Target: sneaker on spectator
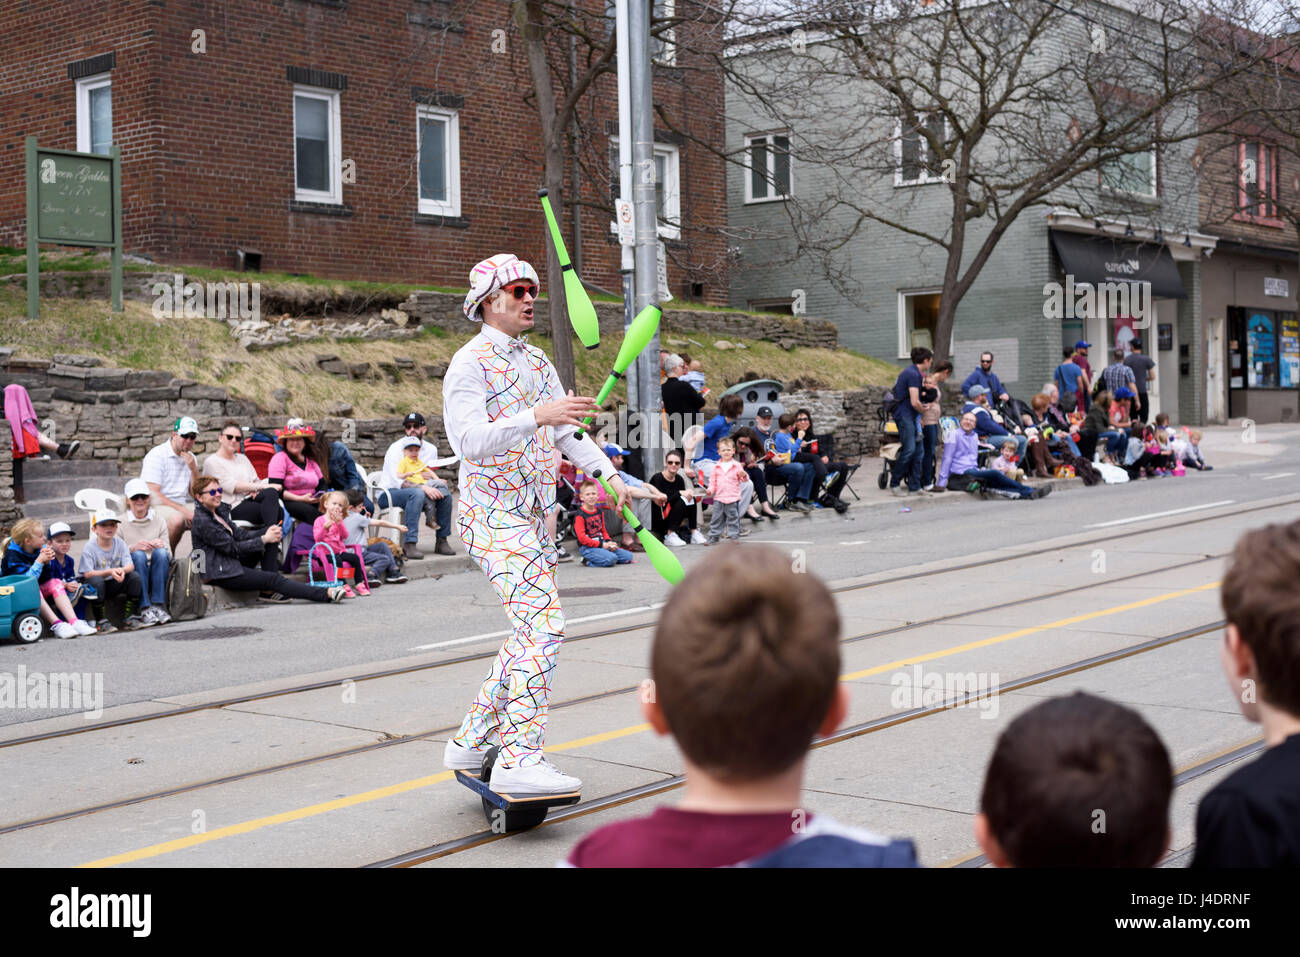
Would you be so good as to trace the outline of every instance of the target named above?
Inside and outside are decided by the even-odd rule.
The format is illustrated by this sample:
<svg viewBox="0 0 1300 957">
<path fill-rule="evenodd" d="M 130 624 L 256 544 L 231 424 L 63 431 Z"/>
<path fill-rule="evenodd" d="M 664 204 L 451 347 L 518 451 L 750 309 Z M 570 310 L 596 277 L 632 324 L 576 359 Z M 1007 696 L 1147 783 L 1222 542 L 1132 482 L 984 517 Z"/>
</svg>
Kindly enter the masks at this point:
<svg viewBox="0 0 1300 957">
<path fill-rule="evenodd" d="M 119 630 L 109 619 L 105 618 L 98 621 L 95 625 L 96 633 L 101 635 L 114 633 Z"/>
<path fill-rule="evenodd" d="M 82 636 L 72 625 L 66 622 L 60 621 L 52 625 L 52 630 L 55 635 L 62 639 L 70 639 Z"/>
<path fill-rule="evenodd" d="M 906 486 L 901 485 L 897 486 L 892 486 L 890 489 L 890 494 L 896 497 L 906 497 L 912 494 Z"/>
<path fill-rule="evenodd" d="M 699 545 L 707 544 L 707 538 L 697 529 L 693 529 L 690 544 Z"/>
<path fill-rule="evenodd" d="M 573 555 L 561 546 L 556 546 L 556 560 L 561 563 L 573 561 Z"/>
<path fill-rule="evenodd" d="M 124 623 L 125 630 L 135 630 L 149 626 L 152 622 L 146 621 L 141 613 L 136 613 L 125 618 Z"/>
<path fill-rule="evenodd" d="M 687 543 L 680 538 L 675 532 L 670 532 L 665 535 L 664 543 L 670 547 L 675 548 L 685 547 Z"/>
<path fill-rule="evenodd" d="M 89 636 L 97 634 L 96 628 L 83 620 L 79 619 L 71 623 L 79 636 Z"/>
<path fill-rule="evenodd" d="M 355 590 L 358 595 L 364 596 L 368 596 L 372 593 L 370 589 L 365 583 L 360 583 L 356 585 Z"/>
<path fill-rule="evenodd" d="M 163 606 L 153 606 L 156 613 L 157 622 L 160 626 L 171 622 L 172 618 Z"/>
</svg>

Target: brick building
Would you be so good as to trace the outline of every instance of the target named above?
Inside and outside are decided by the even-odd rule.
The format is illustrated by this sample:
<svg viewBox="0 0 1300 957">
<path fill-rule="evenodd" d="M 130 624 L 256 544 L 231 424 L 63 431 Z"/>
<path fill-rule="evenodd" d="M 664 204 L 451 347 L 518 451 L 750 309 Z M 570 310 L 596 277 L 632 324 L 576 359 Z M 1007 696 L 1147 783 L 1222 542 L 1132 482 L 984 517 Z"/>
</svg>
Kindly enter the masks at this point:
<svg viewBox="0 0 1300 957">
<path fill-rule="evenodd" d="M 124 248 L 169 263 L 234 267 L 238 249 L 259 251 L 263 270 L 463 287 L 470 265 L 493 252 L 513 251 L 539 265 L 545 261 L 545 230 L 535 191 L 542 182 L 540 127 L 532 102 L 523 39 L 506 3 L 479 0 L 272 0 L 136 3 L 7 2 L 0 39 L 0 245 L 24 244 L 24 136 L 35 135 L 42 146 L 106 152 L 110 142 L 122 147 Z M 707 29 L 699 29 L 699 47 L 684 17 L 673 44 L 658 43 L 654 93 L 664 124 L 656 131 L 660 205 L 672 293 L 719 304 L 727 301 L 724 161 L 692 139 L 722 148 L 722 80 L 706 68 Z M 609 203 L 610 134 L 617 129 L 615 77 L 600 76 L 578 112 L 583 204 Z M 608 212 L 585 205 L 580 250 L 584 279 L 610 290 L 619 290 L 619 253 Z M 656 16 L 674 15 L 672 0 L 655 0 Z M 571 208 L 566 202 L 565 237 L 574 249 Z M 598 24 L 603 4 L 591 0 L 590 6 Z"/>
</svg>

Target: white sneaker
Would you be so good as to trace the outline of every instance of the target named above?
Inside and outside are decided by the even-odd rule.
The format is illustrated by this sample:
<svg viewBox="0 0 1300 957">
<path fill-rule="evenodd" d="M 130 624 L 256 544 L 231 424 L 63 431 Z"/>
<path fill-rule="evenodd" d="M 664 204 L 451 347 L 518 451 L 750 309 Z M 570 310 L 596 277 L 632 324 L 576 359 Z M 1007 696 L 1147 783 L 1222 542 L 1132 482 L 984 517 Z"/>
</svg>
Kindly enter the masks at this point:
<svg viewBox="0 0 1300 957">
<path fill-rule="evenodd" d="M 96 629 L 83 620 L 78 619 L 70 624 L 79 636 L 88 636 L 97 634 Z"/>
<path fill-rule="evenodd" d="M 691 544 L 700 545 L 707 544 L 707 539 L 698 529 L 692 530 Z"/>
<path fill-rule="evenodd" d="M 485 751 L 475 751 L 467 748 L 457 743 L 453 740 L 449 740 L 444 751 L 444 765 L 447 769 L 471 771 L 477 774 L 481 771 Z"/>
<path fill-rule="evenodd" d="M 52 630 L 55 635 L 62 639 L 68 639 L 80 637 L 81 633 L 76 630 L 73 625 L 66 622 L 60 621 L 53 626 Z"/>
<path fill-rule="evenodd" d="M 505 768 L 498 766 L 493 768 L 489 785 L 493 791 L 514 796 L 561 794 L 579 791 L 581 787 L 581 780 L 562 773 L 547 761 L 538 764 L 524 767 Z"/>
<path fill-rule="evenodd" d="M 687 543 L 674 533 L 671 532 L 665 535 L 664 543 L 670 547 L 675 548 L 685 547 Z"/>
<path fill-rule="evenodd" d="M 890 493 L 895 497 L 908 497 L 911 493 L 907 486 L 899 485 L 890 488 Z"/>
</svg>

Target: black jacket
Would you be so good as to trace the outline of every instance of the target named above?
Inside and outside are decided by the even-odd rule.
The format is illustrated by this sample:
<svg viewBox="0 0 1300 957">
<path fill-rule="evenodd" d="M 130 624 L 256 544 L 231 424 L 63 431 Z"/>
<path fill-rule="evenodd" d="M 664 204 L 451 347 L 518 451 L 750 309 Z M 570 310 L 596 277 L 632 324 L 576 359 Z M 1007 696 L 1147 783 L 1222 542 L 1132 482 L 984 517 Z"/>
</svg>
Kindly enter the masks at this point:
<svg viewBox="0 0 1300 957">
<path fill-rule="evenodd" d="M 203 551 L 205 563 L 203 577 L 204 583 L 234 577 L 243 573 L 248 568 L 241 559 L 245 557 L 261 560 L 267 546 L 260 538 L 264 531 L 240 528 L 232 519 L 230 507 L 223 502 L 215 512 L 233 529 L 233 533 L 218 522 L 212 512 L 200 504 L 195 505 L 191 532 L 193 547 Z"/>
</svg>

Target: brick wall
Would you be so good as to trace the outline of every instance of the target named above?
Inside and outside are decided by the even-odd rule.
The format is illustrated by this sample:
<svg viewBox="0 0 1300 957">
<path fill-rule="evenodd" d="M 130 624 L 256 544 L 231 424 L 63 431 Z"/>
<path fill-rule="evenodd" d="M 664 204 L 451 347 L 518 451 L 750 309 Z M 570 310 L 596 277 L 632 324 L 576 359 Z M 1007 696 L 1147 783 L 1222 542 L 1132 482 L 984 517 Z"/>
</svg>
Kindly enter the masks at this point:
<svg viewBox="0 0 1300 957">
<path fill-rule="evenodd" d="M 542 180 L 539 125 L 531 104 L 522 38 L 506 4 L 399 0 L 334 5 L 287 0 L 212 5 L 195 3 L 138 4 L 88 17 L 82 3 L 10 4 L 0 44 L 0 197 L 0 245 L 24 242 L 23 136 L 35 133 L 44 146 L 76 148 L 75 84 L 68 76 L 69 61 L 112 52 L 114 140 L 123 150 L 124 233 L 127 249 L 170 262 L 232 267 L 236 246 L 261 250 L 266 270 L 462 286 L 474 261 L 507 249 L 536 263 L 545 262 L 545 227 L 535 192 Z M 724 162 L 691 138 L 722 147 L 722 81 L 703 56 L 682 51 L 678 68 L 656 68 L 656 102 L 663 114 L 660 137 L 679 146 L 683 235 L 670 246 L 669 281 L 676 295 L 699 283 L 703 300 L 720 305 L 727 300 Z M 356 183 L 342 186 L 343 206 L 327 214 L 295 205 L 293 87 L 288 67 L 304 67 L 347 77 L 340 95 L 341 157 L 355 163 Z M 417 217 L 416 94 L 458 108 L 462 215 L 456 223 Z M 585 155 L 584 202 L 608 202 L 609 133 L 616 130 L 615 79 L 602 76 L 579 113 L 581 151 Z M 609 213 L 588 208 L 583 223 L 583 278 L 611 290 L 619 289 L 619 247 L 609 235 Z M 206 31 L 206 53 L 192 53 L 192 31 Z M 493 53 L 493 30 L 505 30 L 506 49 Z"/>
</svg>

